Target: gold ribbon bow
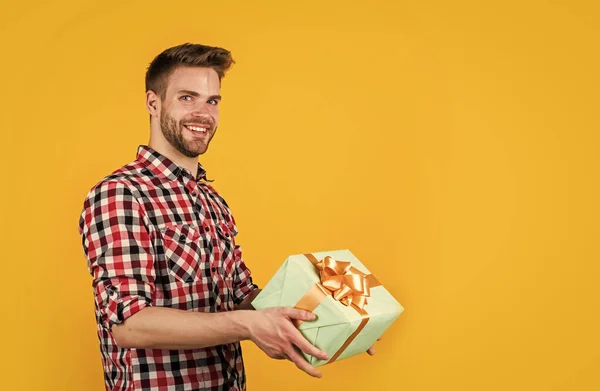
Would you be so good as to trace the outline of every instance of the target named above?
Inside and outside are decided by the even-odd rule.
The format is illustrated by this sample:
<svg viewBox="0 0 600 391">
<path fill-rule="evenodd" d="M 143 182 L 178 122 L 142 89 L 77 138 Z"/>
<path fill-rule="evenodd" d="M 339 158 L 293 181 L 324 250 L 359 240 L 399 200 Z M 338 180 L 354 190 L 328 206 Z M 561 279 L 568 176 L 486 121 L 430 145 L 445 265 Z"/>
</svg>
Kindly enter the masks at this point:
<svg viewBox="0 0 600 391">
<path fill-rule="evenodd" d="M 347 306 L 354 305 L 362 310 L 367 303 L 367 299 L 370 295 L 370 282 L 366 274 L 353 267 L 350 262 L 335 260 L 327 255 L 322 261 L 317 262 L 315 266 L 319 269 L 320 273 L 321 285 L 331 292 L 334 299 L 339 301 Z"/>
</svg>

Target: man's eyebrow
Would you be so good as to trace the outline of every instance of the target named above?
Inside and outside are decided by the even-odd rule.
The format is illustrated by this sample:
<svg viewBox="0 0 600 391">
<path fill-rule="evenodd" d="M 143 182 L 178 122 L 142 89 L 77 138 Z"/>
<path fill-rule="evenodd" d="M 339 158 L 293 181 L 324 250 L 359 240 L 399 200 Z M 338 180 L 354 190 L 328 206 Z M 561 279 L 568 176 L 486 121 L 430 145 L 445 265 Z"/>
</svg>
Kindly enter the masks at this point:
<svg viewBox="0 0 600 391">
<path fill-rule="evenodd" d="M 189 95 L 195 97 L 199 97 L 200 95 L 198 92 L 190 90 L 180 90 L 179 89 L 178 94 L 184 94 Z M 220 95 L 213 95 L 209 97 L 208 100 L 222 100 L 222 96 Z"/>
<path fill-rule="evenodd" d="M 197 92 L 190 90 L 180 90 L 179 89 L 178 94 L 185 94 L 190 95 L 196 97 L 200 96 L 201 95 Z"/>
</svg>

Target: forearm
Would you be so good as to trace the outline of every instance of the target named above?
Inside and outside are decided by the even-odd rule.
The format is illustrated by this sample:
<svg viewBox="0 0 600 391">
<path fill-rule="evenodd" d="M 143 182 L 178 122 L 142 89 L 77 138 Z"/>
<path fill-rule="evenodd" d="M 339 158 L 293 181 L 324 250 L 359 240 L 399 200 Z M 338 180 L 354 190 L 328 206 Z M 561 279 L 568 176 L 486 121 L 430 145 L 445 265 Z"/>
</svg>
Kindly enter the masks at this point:
<svg viewBox="0 0 600 391">
<path fill-rule="evenodd" d="M 162 307 L 146 307 L 129 318 L 123 324 L 112 326 L 112 332 L 119 346 L 125 348 L 187 349 L 201 348 L 236 342 L 250 338 L 248 327 L 251 317 L 257 315 L 251 311 L 233 311 L 217 313 L 206 313 L 187 311 Z"/>
</svg>

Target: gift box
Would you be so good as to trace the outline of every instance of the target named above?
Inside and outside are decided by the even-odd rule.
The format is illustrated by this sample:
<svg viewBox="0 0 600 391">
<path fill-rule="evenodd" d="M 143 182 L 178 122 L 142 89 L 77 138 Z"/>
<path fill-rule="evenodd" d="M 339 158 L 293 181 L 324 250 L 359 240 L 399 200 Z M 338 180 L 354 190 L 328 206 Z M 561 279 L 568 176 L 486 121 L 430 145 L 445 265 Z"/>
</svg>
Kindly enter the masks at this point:
<svg viewBox="0 0 600 391">
<path fill-rule="evenodd" d="M 314 366 L 319 366 L 366 352 L 403 311 L 403 307 L 349 250 L 332 251 L 293 255 L 289 257 L 253 301 L 252 304 L 256 310 L 279 306 L 286 306 L 307 310 L 315 313 L 318 318 L 314 321 L 296 323 L 297 327 L 308 341 L 328 354 L 331 359 L 324 361 L 303 353 L 304 357 Z"/>
</svg>

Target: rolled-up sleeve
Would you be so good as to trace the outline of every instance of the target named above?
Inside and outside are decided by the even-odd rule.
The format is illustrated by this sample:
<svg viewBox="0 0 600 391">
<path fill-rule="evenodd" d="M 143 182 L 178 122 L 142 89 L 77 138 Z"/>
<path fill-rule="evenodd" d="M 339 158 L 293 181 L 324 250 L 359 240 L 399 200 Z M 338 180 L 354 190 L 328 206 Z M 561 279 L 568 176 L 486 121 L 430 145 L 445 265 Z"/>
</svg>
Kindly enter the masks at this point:
<svg viewBox="0 0 600 391">
<path fill-rule="evenodd" d="M 128 318 L 147 306 L 151 306 L 153 301 L 155 276 L 153 247 L 148 228 L 147 218 L 142 207 L 126 184 L 116 181 L 104 181 L 91 190 L 85 201 L 79 224 L 79 232 L 82 238 L 82 244 L 88 263 L 88 269 L 93 278 L 93 288 L 97 313 L 102 324 L 106 329 L 110 329 L 113 325 L 122 323 Z"/>
<path fill-rule="evenodd" d="M 234 292 L 234 303 L 237 305 L 243 302 L 254 290 L 258 289 L 257 285 L 253 283 L 251 273 L 249 269 L 246 266 L 242 256 L 242 251 L 240 246 L 236 245 L 234 249 L 235 265 Z"/>
</svg>

